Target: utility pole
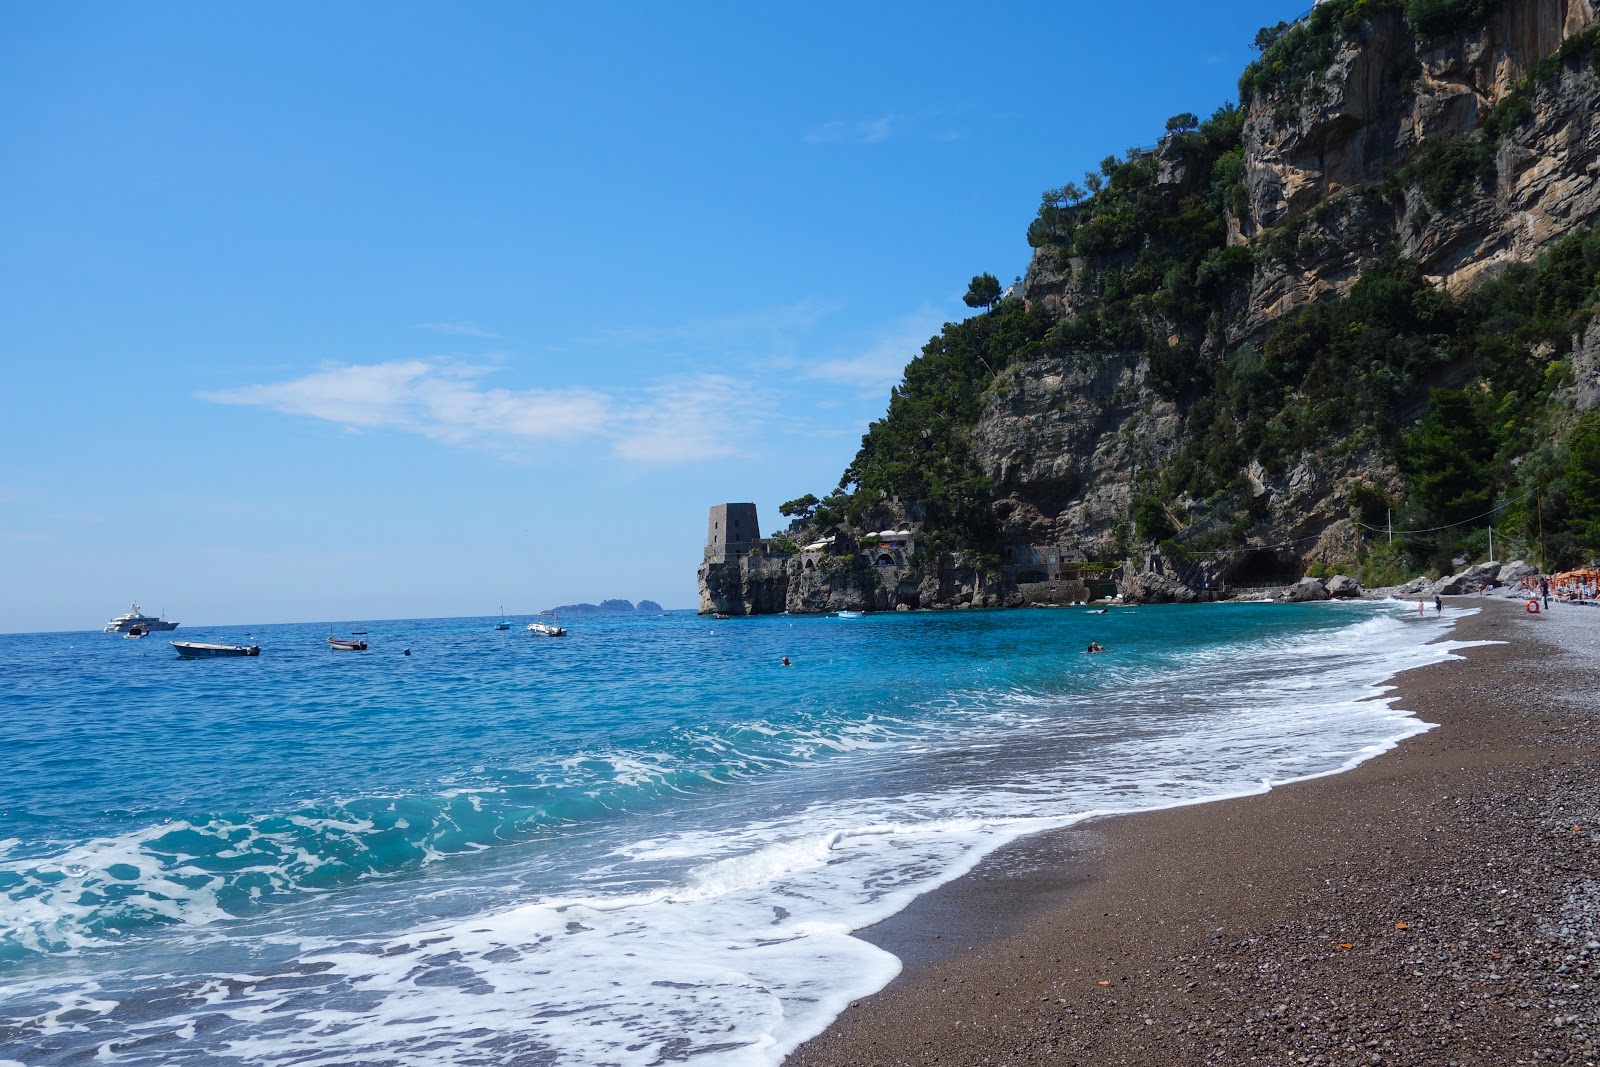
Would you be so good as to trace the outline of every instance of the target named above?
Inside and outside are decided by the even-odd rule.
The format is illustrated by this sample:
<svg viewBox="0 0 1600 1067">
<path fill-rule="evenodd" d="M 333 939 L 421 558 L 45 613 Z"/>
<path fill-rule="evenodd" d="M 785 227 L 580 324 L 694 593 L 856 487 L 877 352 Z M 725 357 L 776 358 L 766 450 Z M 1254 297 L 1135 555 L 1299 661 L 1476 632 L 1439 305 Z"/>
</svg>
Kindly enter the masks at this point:
<svg viewBox="0 0 1600 1067">
<path fill-rule="evenodd" d="M 1392 545 L 1393 536 L 1392 533 L 1392 508 L 1387 509 L 1387 518 L 1386 523 L 1387 529 L 1388 543 Z"/>
<path fill-rule="evenodd" d="M 1538 559 L 1539 573 L 1544 574 L 1544 543 L 1542 527 L 1542 495 L 1536 498 L 1536 507 L 1538 519 L 1539 555 Z"/>
<path fill-rule="evenodd" d="M 1489 561 L 1492 562 L 1495 560 L 1493 531 L 1493 525 L 1491 521 L 1488 527 L 1489 541 Z"/>
</svg>

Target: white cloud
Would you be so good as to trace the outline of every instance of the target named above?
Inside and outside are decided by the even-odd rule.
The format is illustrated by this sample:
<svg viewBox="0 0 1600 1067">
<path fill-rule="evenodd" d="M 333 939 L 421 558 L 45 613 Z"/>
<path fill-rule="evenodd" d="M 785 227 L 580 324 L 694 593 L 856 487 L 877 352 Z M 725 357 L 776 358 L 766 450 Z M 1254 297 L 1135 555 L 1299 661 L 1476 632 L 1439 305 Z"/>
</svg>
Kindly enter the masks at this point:
<svg viewBox="0 0 1600 1067">
<path fill-rule="evenodd" d="M 754 426 L 775 408 L 770 397 L 728 376 L 709 374 L 665 381 L 639 390 L 614 394 L 590 388 L 524 389 L 488 388 L 482 383 L 490 368 L 416 359 L 377 364 L 327 367 L 294 380 L 196 394 L 202 399 L 217 403 L 260 407 L 287 414 L 313 417 L 354 429 L 387 429 L 414 433 L 446 443 L 517 455 L 527 446 L 556 441 L 608 443 L 618 459 L 646 462 L 686 462 L 735 454 Z"/>
<path fill-rule="evenodd" d="M 443 323 L 417 323 L 413 328 L 451 335 L 491 339 L 498 338 L 499 335 L 481 327 L 476 323 L 469 320 Z"/>
<path fill-rule="evenodd" d="M 889 139 L 897 129 L 898 121 L 892 114 L 876 118 L 850 121 L 830 121 L 814 128 L 805 135 L 805 140 L 810 143 L 853 144 L 876 144 Z"/>
</svg>

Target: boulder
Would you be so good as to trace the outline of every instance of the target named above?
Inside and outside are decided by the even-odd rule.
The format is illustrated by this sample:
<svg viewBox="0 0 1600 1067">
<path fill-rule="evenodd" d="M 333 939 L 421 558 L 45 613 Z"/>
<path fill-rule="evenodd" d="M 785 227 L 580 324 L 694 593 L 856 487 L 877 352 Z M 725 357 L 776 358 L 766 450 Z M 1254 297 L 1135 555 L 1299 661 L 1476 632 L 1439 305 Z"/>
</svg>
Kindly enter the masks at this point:
<svg viewBox="0 0 1600 1067">
<path fill-rule="evenodd" d="M 1330 598 L 1352 598 L 1360 596 L 1363 590 L 1358 581 L 1348 576 L 1340 574 L 1328 579 L 1326 583 L 1326 590 Z"/>
<path fill-rule="evenodd" d="M 1432 590 L 1432 582 L 1423 575 L 1412 579 L 1396 589 L 1394 594 L 1398 597 L 1405 596 L 1422 596 L 1429 595 Z"/>
<path fill-rule="evenodd" d="M 1498 576 L 1500 583 L 1504 585 L 1508 585 L 1518 582 L 1522 579 L 1536 575 L 1539 571 L 1536 567 L 1521 560 L 1516 560 L 1502 567 Z"/>
<path fill-rule="evenodd" d="M 1461 595 L 1468 591 L 1467 586 L 1467 574 L 1445 575 L 1434 583 L 1430 591 L 1433 596 Z"/>
<path fill-rule="evenodd" d="M 1299 602 L 1318 601 L 1330 599 L 1330 594 L 1326 585 L 1319 579 L 1307 577 L 1284 590 L 1283 598 L 1292 602 Z"/>
</svg>

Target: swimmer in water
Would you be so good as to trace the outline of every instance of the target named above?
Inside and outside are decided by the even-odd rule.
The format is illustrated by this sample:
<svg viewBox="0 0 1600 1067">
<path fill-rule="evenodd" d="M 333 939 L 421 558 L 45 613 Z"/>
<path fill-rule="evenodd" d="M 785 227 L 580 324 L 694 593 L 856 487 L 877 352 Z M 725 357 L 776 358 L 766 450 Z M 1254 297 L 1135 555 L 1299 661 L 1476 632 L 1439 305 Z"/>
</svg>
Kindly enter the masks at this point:
<svg viewBox="0 0 1600 1067">
<path fill-rule="evenodd" d="M 1095 641 L 1090 641 L 1085 652 L 1092 653 L 1102 652 L 1105 651 L 1104 647 Z"/>
<path fill-rule="evenodd" d="M 786 655 L 781 658 L 781 666 L 786 666 L 784 667 L 793 666 L 790 660 Z"/>
</svg>

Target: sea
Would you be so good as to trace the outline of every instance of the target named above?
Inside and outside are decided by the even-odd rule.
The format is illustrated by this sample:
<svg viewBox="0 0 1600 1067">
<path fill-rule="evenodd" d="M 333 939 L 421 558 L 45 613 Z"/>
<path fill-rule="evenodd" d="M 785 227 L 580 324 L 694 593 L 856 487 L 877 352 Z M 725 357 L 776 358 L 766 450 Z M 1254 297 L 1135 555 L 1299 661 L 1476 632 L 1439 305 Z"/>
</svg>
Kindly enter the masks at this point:
<svg viewBox="0 0 1600 1067">
<path fill-rule="evenodd" d="M 1451 657 L 1450 622 L 1389 601 L 890 613 L 713 619 L 689 612 L 565 617 L 565 638 L 495 630 L 493 617 L 184 628 L 134 641 L 96 632 L 0 635 L 0 1064 L 193 1065 L 771 1065 L 900 971 L 895 956 L 855 936 L 1019 837 L 1100 816 L 1234 797 L 1349 768 L 1430 727 L 1396 704 L 1388 682 L 1397 672 Z M 167 639 L 260 644 L 259 658 L 180 660 Z M 366 652 L 331 652 L 325 636 L 366 630 Z"/>
</svg>

